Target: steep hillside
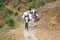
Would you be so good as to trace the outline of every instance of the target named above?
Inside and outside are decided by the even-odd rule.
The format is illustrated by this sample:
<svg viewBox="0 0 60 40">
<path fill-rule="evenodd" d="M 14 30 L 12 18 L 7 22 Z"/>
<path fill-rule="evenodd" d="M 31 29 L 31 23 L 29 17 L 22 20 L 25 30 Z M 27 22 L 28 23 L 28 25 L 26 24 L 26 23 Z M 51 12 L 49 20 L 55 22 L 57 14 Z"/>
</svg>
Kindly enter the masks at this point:
<svg viewBox="0 0 60 40">
<path fill-rule="evenodd" d="M 44 7 L 41 7 L 39 10 L 38 8 L 39 12 L 40 17 L 39 15 L 38 20 L 36 24 L 37 24 L 34 29 L 35 33 L 36 31 L 36 35 L 38 39 L 39 40 L 60 40 L 60 31 L 59 33 L 60 29 L 59 30 L 60 26 L 60 3 L 59 5 L 60 1 L 55 1 L 57 2 L 51 3 L 44 5 Z M 52 21 L 56 22 L 55 23 L 54 27 L 51 22 Z M 49 5 L 49 6 L 48 7 L 48 5 Z"/>
<path fill-rule="evenodd" d="M 59 5 L 60 1 L 60 0 L 52 0 L 54 1 L 50 0 L 52 1 L 47 0 L 43 0 L 39 1 L 41 0 L 37 0 L 33 1 L 35 0 L 30 1 L 22 0 L 22 2 L 19 0 L 20 1 L 16 0 L 5 0 L 7 1 L 0 2 L 2 5 L 0 5 L 0 40 L 24 40 L 23 32 L 22 31 L 24 30 L 22 30 L 24 27 L 24 22 L 22 18 L 21 17 L 25 10 L 26 12 L 26 9 L 33 8 L 33 7 L 37 9 L 38 11 L 39 16 L 38 16 L 35 27 L 34 26 L 34 31 L 38 39 L 39 40 L 60 40 L 60 28 L 59 30 L 60 26 L 60 3 Z M 51 24 L 51 21 L 53 21 L 57 24 L 53 26 Z"/>
</svg>

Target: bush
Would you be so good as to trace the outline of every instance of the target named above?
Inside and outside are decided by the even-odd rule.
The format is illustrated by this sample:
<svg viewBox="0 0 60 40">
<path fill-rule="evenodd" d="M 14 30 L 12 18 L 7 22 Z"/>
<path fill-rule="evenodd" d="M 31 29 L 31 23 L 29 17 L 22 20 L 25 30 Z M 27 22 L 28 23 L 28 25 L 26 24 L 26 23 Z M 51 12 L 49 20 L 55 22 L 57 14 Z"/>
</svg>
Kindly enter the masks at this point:
<svg viewBox="0 0 60 40">
<path fill-rule="evenodd" d="M 4 14 L 5 12 L 4 16 L 5 18 L 8 17 L 13 14 L 13 11 L 7 8 L 6 9 L 5 11 Z"/>
<path fill-rule="evenodd" d="M 31 2 L 33 0 L 27 0 L 27 2 Z"/>
<path fill-rule="evenodd" d="M 23 0 L 18 0 L 18 3 L 21 3 L 22 1 Z"/>
<path fill-rule="evenodd" d="M 20 11 L 21 7 L 17 7 L 17 10 Z"/>
<path fill-rule="evenodd" d="M 13 12 L 13 11 L 7 8 L 6 9 L 5 13 L 12 14 Z"/>
<path fill-rule="evenodd" d="M 29 9 L 35 7 L 36 3 L 36 1 L 33 1 L 28 4 L 29 6 L 28 7 Z"/>
<path fill-rule="evenodd" d="M 18 14 L 19 13 L 15 12 L 15 16 L 18 16 Z"/>
<path fill-rule="evenodd" d="M 5 20 L 6 24 L 10 25 L 8 26 L 14 26 L 15 24 L 13 23 L 15 23 L 13 19 L 11 18 L 6 18 Z M 13 28 L 14 27 L 12 27 L 12 28 Z"/>
<path fill-rule="evenodd" d="M 2 10 L 4 6 L 3 7 L 3 3 L 0 3 L 0 10 Z"/>
</svg>

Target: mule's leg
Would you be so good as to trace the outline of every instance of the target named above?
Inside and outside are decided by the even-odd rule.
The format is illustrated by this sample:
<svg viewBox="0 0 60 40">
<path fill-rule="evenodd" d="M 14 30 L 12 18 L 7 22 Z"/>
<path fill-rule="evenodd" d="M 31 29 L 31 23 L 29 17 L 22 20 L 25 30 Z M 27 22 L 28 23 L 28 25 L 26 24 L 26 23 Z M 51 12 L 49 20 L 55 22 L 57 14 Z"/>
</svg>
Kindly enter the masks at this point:
<svg viewBox="0 0 60 40">
<path fill-rule="evenodd" d="M 26 23 L 26 28 L 28 31 L 28 23 Z"/>
<path fill-rule="evenodd" d="M 25 23 L 25 29 L 29 30 L 28 29 L 28 23 Z"/>
</svg>

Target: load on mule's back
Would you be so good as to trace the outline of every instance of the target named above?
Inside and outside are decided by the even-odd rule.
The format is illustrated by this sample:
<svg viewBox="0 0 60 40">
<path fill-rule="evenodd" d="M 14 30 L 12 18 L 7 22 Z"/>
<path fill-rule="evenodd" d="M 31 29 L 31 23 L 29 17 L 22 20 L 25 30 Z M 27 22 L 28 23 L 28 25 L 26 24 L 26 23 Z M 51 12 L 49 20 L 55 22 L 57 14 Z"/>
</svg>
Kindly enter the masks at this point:
<svg viewBox="0 0 60 40">
<path fill-rule="evenodd" d="M 36 18 L 38 17 L 37 10 L 35 9 L 31 9 L 31 13 L 33 16 L 34 22 L 36 22 Z"/>
</svg>

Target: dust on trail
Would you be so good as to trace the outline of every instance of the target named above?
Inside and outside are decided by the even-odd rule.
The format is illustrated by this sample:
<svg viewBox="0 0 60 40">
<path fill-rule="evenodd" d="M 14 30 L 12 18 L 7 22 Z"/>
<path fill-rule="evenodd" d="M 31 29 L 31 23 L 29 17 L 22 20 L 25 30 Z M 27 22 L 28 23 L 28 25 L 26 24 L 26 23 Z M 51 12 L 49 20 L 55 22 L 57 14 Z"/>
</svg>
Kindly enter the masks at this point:
<svg viewBox="0 0 60 40">
<path fill-rule="evenodd" d="M 32 28 L 29 28 L 29 30 L 24 29 L 23 33 L 24 33 L 25 40 L 37 40 L 37 37 L 36 37 Z"/>
</svg>

